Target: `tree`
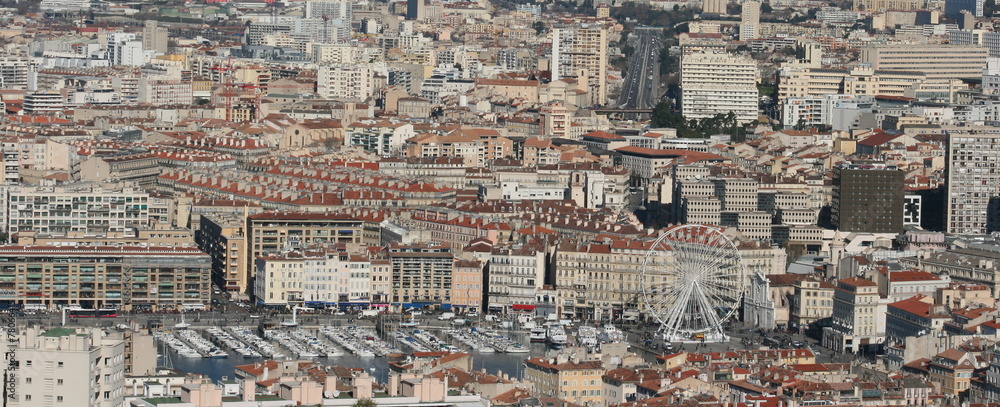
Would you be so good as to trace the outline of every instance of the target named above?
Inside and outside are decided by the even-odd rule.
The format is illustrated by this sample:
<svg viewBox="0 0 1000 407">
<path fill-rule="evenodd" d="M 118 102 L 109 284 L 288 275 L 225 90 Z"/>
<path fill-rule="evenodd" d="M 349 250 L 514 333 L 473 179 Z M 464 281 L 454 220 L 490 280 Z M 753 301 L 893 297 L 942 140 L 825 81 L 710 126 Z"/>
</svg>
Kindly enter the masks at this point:
<svg viewBox="0 0 1000 407">
<path fill-rule="evenodd" d="M 532 28 L 534 28 L 536 32 L 536 35 L 540 35 L 545 31 L 546 27 L 545 23 L 542 21 L 536 21 L 532 24 Z"/>
<path fill-rule="evenodd" d="M 660 102 L 653 109 L 651 117 L 651 126 L 657 128 L 667 127 L 672 128 L 677 128 L 684 125 L 685 122 L 683 116 L 673 111 L 670 105 L 664 102 Z"/>
<path fill-rule="evenodd" d="M 352 407 L 377 407 L 377 404 L 372 400 L 367 398 L 365 399 L 360 399 L 353 404 Z"/>
</svg>

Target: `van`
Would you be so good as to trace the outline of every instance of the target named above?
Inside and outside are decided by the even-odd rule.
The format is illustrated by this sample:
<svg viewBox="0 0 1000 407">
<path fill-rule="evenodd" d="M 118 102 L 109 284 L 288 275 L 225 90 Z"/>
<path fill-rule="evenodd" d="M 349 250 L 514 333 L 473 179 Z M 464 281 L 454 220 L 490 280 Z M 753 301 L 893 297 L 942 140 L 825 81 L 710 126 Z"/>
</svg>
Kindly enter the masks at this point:
<svg viewBox="0 0 1000 407">
<path fill-rule="evenodd" d="M 465 325 L 467 321 L 464 319 L 454 319 L 451 323 L 455 326 L 461 326 Z"/>
<path fill-rule="evenodd" d="M 444 312 L 437 318 L 438 320 L 443 321 L 452 319 L 456 316 L 454 312 Z"/>
</svg>

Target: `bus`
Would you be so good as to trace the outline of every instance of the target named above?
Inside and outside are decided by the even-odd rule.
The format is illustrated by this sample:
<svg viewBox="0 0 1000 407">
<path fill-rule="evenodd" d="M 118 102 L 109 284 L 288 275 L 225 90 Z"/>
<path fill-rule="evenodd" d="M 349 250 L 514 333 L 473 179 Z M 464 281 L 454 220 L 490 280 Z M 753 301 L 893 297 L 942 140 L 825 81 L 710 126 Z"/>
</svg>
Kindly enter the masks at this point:
<svg viewBox="0 0 1000 407">
<path fill-rule="evenodd" d="M 118 317 L 117 309 L 109 308 L 104 308 L 100 309 L 69 309 L 66 315 L 73 318 L 92 318 L 94 317 L 109 318 Z"/>
</svg>

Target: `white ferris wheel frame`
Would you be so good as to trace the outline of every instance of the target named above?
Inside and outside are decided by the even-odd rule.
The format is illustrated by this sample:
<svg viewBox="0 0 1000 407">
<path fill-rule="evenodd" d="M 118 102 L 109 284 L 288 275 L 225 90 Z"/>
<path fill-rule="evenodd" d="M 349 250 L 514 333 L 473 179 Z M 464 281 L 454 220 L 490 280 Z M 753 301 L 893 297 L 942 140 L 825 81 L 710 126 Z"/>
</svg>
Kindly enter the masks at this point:
<svg viewBox="0 0 1000 407">
<path fill-rule="evenodd" d="M 645 312 L 660 324 L 657 332 L 667 341 L 718 341 L 727 339 L 721 325 L 737 313 L 746 289 L 747 274 L 745 265 L 736 244 L 720 230 L 713 226 L 696 224 L 674 226 L 661 234 L 646 253 L 640 276 Z"/>
</svg>

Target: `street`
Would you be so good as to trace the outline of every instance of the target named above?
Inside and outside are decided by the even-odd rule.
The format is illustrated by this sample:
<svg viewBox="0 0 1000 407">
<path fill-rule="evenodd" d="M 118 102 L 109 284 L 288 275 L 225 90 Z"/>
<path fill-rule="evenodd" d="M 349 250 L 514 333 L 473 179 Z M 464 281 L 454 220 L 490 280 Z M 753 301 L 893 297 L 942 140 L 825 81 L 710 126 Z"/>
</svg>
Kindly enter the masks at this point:
<svg viewBox="0 0 1000 407">
<path fill-rule="evenodd" d="M 637 27 L 629 37 L 628 41 L 634 48 L 626 78 L 619 99 L 619 108 L 647 109 L 655 107 L 659 98 L 659 54 L 663 44 L 661 28 Z"/>
</svg>

